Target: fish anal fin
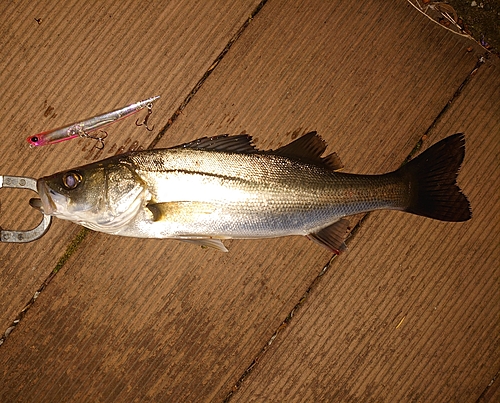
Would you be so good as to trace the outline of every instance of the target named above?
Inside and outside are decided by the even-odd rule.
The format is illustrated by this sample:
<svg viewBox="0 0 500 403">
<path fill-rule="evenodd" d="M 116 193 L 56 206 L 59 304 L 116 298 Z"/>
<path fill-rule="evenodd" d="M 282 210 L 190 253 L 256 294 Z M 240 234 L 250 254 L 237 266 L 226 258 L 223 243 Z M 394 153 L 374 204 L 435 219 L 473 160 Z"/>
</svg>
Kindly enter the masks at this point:
<svg viewBox="0 0 500 403">
<path fill-rule="evenodd" d="M 322 155 L 327 147 L 326 143 L 316 131 L 307 133 L 290 143 L 275 150 L 268 151 L 268 153 L 282 156 L 327 168 L 327 169 L 336 170 L 343 168 L 343 165 L 340 159 L 336 153 L 332 153 L 324 157 Z"/>
<path fill-rule="evenodd" d="M 196 244 L 201 246 L 202 247 L 208 247 L 213 248 L 222 252 L 228 252 L 228 250 L 224 245 L 220 239 L 204 238 L 191 238 L 193 239 L 186 238 L 182 238 L 181 241 Z"/>
<path fill-rule="evenodd" d="M 307 237 L 312 240 L 318 243 L 332 252 L 338 255 L 346 250 L 346 246 L 344 242 L 347 232 L 349 228 L 349 221 L 346 219 L 342 219 L 327 227 L 322 229 L 315 233 L 308 234 Z"/>
<path fill-rule="evenodd" d="M 185 148 L 205 150 L 220 151 L 240 153 L 254 153 L 258 151 L 252 143 L 252 138 L 249 134 L 232 135 L 224 134 L 211 137 L 205 137 L 173 147 L 174 148 Z"/>
</svg>

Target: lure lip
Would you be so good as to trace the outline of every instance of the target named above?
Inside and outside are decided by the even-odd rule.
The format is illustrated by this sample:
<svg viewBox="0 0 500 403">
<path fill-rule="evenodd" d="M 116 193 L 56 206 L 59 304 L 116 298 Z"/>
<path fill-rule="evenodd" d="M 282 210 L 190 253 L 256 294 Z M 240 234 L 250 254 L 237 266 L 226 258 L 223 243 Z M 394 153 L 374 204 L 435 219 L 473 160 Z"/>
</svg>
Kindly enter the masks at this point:
<svg viewBox="0 0 500 403">
<path fill-rule="evenodd" d="M 121 108 L 74 123 L 59 128 L 38 133 L 25 138 L 32 148 L 61 142 L 78 137 L 84 137 L 90 133 L 124 118 L 136 113 L 155 102 L 161 96 L 154 96 L 149 98 Z"/>
</svg>

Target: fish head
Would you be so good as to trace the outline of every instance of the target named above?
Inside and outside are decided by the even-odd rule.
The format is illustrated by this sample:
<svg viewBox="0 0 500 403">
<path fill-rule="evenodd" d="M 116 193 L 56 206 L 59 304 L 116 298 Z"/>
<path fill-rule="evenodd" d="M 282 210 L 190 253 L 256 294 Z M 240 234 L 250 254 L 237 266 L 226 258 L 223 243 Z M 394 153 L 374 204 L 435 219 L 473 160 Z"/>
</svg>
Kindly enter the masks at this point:
<svg viewBox="0 0 500 403">
<path fill-rule="evenodd" d="M 111 163 L 100 162 L 61 172 L 37 180 L 37 190 L 41 199 L 31 204 L 45 214 L 76 222 L 90 228 L 106 232 L 114 232 L 134 218 L 137 213 L 144 203 L 147 187 L 129 164 L 120 161 Z"/>
</svg>

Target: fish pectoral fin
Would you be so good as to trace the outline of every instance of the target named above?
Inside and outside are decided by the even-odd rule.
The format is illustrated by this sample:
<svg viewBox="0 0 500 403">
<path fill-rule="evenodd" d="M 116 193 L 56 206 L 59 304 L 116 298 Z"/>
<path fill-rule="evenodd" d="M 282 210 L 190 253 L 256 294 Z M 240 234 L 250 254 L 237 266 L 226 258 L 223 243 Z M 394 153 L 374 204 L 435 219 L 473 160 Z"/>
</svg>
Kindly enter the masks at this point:
<svg viewBox="0 0 500 403">
<path fill-rule="evenodd" d="M 220 239 L 204 238 L 191 238 L 193 239 L 185 238 L 181 238 L 183 239 L 178 239 L 184 242 L 187 242 L 199 245 L 202 247 L 208 247 L 216 249 L 222 252 L 228 252 L 228 250 L 224 245 Z"/>
<path fill-rule="evenodd" d="M 349 221 L 346 219 L 342 219 L 327 227 L 322 229 L 315 233 L 308 234 L 307 237 L 312 240 L 318 243 L 329 250 L 338 255 L 346 250 L 346 246 L 344 242 L 347 232 L 349 228 Z"/>
<path fill-rule="evenodd" d="M 176 202 L 148 203 L 146 206 L 152 214 L 154 222 L 171 219 L 177 215 L 183 215 L 184 217 L 196 215 L 209 214 L 213 213 L 216 208 L 214 204 L 206 202 L 192 201 L 174 201 Z"/>
</svg>

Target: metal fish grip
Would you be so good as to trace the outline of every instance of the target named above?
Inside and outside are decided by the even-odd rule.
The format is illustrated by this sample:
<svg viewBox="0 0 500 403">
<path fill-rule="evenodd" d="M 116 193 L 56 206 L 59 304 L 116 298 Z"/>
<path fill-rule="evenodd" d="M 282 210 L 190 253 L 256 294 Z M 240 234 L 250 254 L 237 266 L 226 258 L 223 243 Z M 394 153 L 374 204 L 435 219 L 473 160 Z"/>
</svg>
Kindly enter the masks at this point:
<svg viewBox="0 0 500 403">
<path fill-rule="evenodd" d="M 43 214 L 43 218 L 38 226 L 30 230 L 21 231 L 13 230 L 5 230 L 0 227 L 0 242 L 21 243 L 30 242 L 40 238 L 46 233 L 50 226 L 52 217 L 48 215 Z M 0 175 L 0 188 L 5 188 L 28 189 L 37 193 L 36 179 L 27 177 Z"/>
</svg>

